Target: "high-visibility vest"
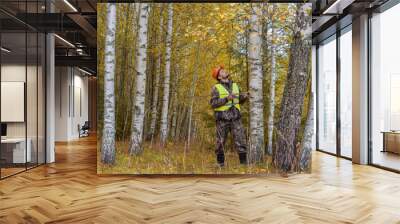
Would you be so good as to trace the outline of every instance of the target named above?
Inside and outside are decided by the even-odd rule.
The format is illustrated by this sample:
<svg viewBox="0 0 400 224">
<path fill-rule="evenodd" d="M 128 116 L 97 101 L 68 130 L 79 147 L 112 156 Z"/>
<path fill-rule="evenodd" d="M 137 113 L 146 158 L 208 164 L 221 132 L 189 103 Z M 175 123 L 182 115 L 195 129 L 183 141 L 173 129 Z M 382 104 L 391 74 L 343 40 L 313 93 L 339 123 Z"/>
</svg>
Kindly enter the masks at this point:
<svg viewBox="0 0 400 224">
<path fill-rule="evenodd" d="M 232 94 L 236 96 L 233 100 L 229 100 L 225 105 L 218 107 L 213 110 L 217 111 L 225 111 L 229 110 L 232 106 L 235 106 L 240 112 L 239 95 L 239 88 L 237 84 L 233 82 L 232 87 Z M 229 92 L 228 91 L 222 84 L 219 83 L 215 85 L 215 87 L 217 90 L 219 94 L 219 98 L 224 98 L 229 96 Z"/>
</svg>

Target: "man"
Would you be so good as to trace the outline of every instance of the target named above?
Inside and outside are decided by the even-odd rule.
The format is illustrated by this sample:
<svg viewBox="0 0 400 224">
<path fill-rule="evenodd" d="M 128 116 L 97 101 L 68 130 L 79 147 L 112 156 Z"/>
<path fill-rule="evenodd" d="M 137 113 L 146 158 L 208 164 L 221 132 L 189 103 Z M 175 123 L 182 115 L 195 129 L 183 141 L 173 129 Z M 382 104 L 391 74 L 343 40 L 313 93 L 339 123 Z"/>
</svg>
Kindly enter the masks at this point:
<svg viewBox="0 0 400 224">
<path fill-rule="evenodd" d="M 248 98 L 247 94 L 241 94 L 239 88 L 238 84 L 230 80 L 229 74 L 225 71 L 222 65 L 212 70 L 212 77 L 219 82 L 213 86 L 212 90 L 210 103 L 215 112 L 216 126 L 216 149 L 215 151 L 218 165 L 223 168 L 225 159 L 224 152 L 224 146 L 229 132 L 232 132 L 235 147 L 238 153 L 240 164 L 247 164 L 247 146 L 245 132 L 241 121 L 240 104 L 244 103 Z"/>
</svg>

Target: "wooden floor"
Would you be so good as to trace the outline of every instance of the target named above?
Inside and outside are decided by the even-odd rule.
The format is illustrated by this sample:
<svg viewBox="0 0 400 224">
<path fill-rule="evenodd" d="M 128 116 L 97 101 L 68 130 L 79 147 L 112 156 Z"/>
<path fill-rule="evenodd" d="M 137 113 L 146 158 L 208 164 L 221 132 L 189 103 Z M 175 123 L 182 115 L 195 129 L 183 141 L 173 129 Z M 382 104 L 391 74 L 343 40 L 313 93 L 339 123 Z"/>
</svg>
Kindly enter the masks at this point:
<svg viewBox="0 0 400 224">
<path fill-rule="evenodd" d="M 313 153 L 313 174 L 294 175 L 286 178 L 276 176 L 206 177 L 170 177 L 96 176 L 96 143 L 94 138 L 87 138 L 79 142 L 57 145 L 57 163 L 37 168 L 0 181 L 0 223 L 173 223 L 374 223 L 400 223 L 400 175 L 368 166 L 352 165 L 350 161 L 340 159 L 321 153 Z"/>
<path fill-rule="evenodd" d="M 10 167 L 12 168 L 8 167 L 6 168 L 2 167 L 1 170 L 1 176 L 2 178 L 13 175 L 14 174 L 25 171 L 26 169 L 24 166 L 23 168 L 17 167 L 18 168 Z"/>
<path fill-rule="evenodd" d="M 400 155 L 398 154 L 393 153 L 389 152 L 383 152 L 376 150 L 373 155 L 373 163 L 379 165 L 393 169 L 398 170 L 400 170 Z"/>
</svg>

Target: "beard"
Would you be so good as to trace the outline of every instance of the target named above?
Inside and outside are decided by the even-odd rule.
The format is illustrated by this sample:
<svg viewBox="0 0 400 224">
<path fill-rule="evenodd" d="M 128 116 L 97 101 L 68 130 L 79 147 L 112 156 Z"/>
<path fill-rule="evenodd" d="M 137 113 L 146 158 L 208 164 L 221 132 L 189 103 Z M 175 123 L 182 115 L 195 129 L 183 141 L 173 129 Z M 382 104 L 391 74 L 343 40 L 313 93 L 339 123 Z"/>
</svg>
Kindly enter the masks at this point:
<svg viewBox="0 0 400 224">
<path fill-rule="evenodd" d="M 229 76 L 228 76 L 225 78 L 220 79 L 220 81 L 225 83 L 229 82 Z"/>
</svg>

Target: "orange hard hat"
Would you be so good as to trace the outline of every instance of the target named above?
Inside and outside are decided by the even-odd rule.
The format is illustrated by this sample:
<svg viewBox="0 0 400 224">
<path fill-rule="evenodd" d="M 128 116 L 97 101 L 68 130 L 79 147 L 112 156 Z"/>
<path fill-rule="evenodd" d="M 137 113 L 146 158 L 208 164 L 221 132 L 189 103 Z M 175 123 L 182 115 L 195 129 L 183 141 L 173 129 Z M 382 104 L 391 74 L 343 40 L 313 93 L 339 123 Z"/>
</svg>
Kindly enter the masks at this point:
<svg viewBox="0 0 400 224">
<path fill-rule="evenodd" d="M 212 73 L 212 77 L 215 79 L 217 79 L 218 76 L 221 69 L 224 69 L 224 66 L 223 65 L 219 65 L 219 66 L 213 69 Z"/>
</svg>

